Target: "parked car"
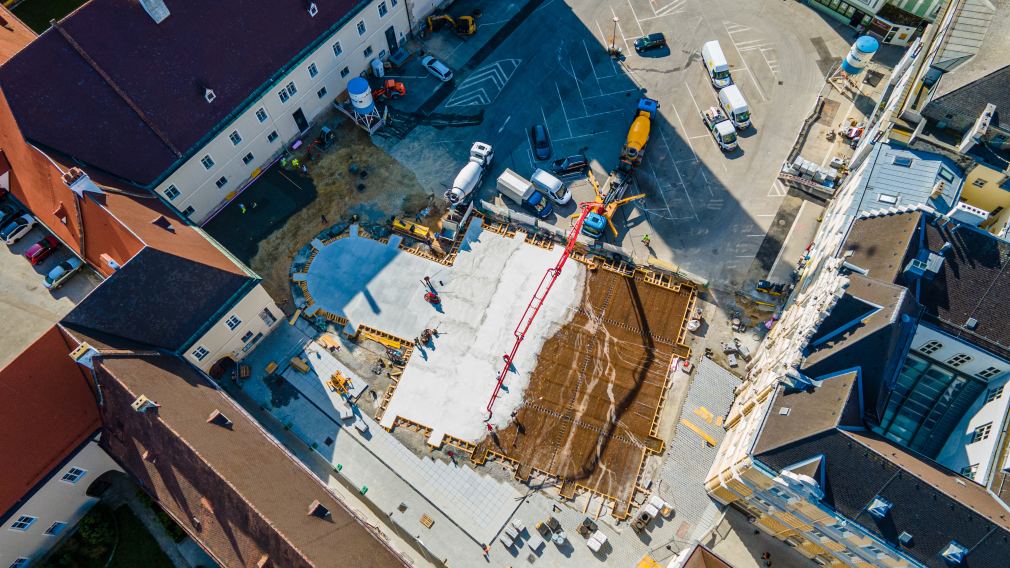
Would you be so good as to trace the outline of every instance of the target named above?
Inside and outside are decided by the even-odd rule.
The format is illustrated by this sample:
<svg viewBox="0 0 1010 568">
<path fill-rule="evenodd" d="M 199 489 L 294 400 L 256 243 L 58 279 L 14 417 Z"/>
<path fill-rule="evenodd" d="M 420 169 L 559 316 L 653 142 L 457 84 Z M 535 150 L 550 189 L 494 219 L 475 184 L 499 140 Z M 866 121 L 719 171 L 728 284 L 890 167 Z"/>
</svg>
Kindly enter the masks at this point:
<svg viewBox="0 0 1010 568">
<path fill-rule="evenodd" d="M 429 55 L 422 58 L 421 63 L 430 73 L 443 82 L 449 82 L 453 77 L 453 73 L 444 63 L 432 56 Z"/>
<path fill-rule="evenodd" d="M 551 146 L 547 129 L 545 125 L 541 124 L 535 124 L 531 130 L 531 141 L 533 148 L 533 152 L 537 160 L 545 160 L 550 158 L 551 154 Z"/>
<path fill-rule="evenodd" d="M 33 216 L 26 213 L 14 219 L 0 231 L 0 237 L 6 244 L 10 245 L 15 243 L 28 233 L 35 226 L 37 222 Z"/>
<path fill-rule="evenodd" d="M 55 290 L 64 284 L 75 273 L 81 268 L 83 264 L 81 260 L 75 257 L 72 257 L 62 262 L 61 262 L 46 275 L 44 283 L 46 288 L 50 290 Z"/>
<path fill-rule="evenodd" d="M 662 33 L 654 33 L 638 38 L 634 43 L 634 49 L 639 53 L 666 46 L 667 44 L 665 37 Z"/>
<path fill-rule="evenodd" d="M 581 154 L 578 154 L 554 160 L 550 169 L 557 175 L 569 175 L 584 172 L 588 165 L 588 161 L 585 155 Z"/>
<path fill-rule="evenodd" d="M 9 202 L 5 202 L 0 204 L 0 228 L 4 227 L 16 218 L 21 213 L 17 206 Z"/>
<path fill-rule="evenodd" d="M 40 240 L 25 251 L 24 256 L 32 265 L 36 265 L 40 263 L 53 253 L 59 246 L 59 242 L 54 236 L 50 235 Z"/>
</svg>

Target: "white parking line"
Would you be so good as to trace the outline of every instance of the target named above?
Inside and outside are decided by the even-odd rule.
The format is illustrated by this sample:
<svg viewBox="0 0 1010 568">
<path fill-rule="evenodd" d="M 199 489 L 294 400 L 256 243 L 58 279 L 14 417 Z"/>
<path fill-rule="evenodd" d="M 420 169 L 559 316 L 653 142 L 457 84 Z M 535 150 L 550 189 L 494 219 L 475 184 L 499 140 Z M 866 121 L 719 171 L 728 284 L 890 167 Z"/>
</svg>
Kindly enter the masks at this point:
<svg viewBox="0 0 1010 568">
<path fill-rule="evenodd" d="M 686 126 L 675 105 L 670 104 L 677 119 L 681 126 L 681 129 L 686 132 Z M 671 157 L 673 156 L 672 151 L 663 131 L 660 128 L 660 135 Z M 685 138 L 692 153 L 695 157 L 694 161 L 697 162 L 697 154 L 691 143 L 689 138 Z M 674 160 L 675 164 L 676 160 Z"/>
<path fill-rule="evenodd" d="M 735 49 L 737 49 L 740 58 L 742 69 L 748 73 L 758 92 L 764 102 L 768 102 L 768 99 L 757 80 L 755 74 L 750 70 L 745 61 L 736 41 L 733 37 L 733 34 L 748 30 L 750 29 L 733 23 L 734 31 L 730 31 L 730 26 L 731 22 L 723 21 L 723 25 L 729 35 Z"/>
<path fill-rule="evenodd" d="M 631 10 L 632 14 L 636 21 L 640 30 L 640 34 L 644 36 L 645 34 L 644 30 L 641 25 L 641 22 L 638 17 L 632 5 L 630 0 L 626 0 Z"/>
<path fill-rule="evenodd" d="M 578 139 L 602 135 L 609 132 L 609 130 L 603 130 L 603 131 L 574 136 L 566 138 L 557 138 L 553 141 L 565 141 Z"/>
<path fill-rule="evenodd" d="M 592 70 L 594 78 L 597 84 L 599 92 L 603 92 L 602 88 L 599 82 L 599 78 L 596 73 L 594 64 L 587 46 L 584 40 L 582 40 L 583 45 L 587 56 L 588 61 Z M 599 26 L 598 21 L 596 26 L 600 27 Z"/>
</svg>

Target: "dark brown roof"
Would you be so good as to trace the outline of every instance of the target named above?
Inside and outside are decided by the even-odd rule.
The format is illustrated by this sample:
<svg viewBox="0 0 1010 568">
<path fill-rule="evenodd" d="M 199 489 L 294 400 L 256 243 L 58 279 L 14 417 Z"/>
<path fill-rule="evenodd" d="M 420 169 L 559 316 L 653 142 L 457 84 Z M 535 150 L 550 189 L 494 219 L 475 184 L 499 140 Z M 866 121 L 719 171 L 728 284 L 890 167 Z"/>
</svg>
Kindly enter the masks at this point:
<svg viewBox="0 0 1010 568">
<path fill-rule="evenodd" d="M 307 49 L 330 34 L 336 27 L 367 3 L 354 0 L 318 1 L 318 15 L 310 17 L 304 0 L 234 0 L 212 3 L 201 0 L 168 0 L 171 16 L 157 25 L 136 1 L 92 0 L 58 24 L 73 43 L 52 27 L 0 68 L 0 80 L 24 134 L 29 140 L 141 185 L 153 184 L 159 177 L 201 146 L 209 135 L 223 128 L 236 112 L 273 84 Z M 74 43 L 117 85 L 118 93 L 74 47 Z M 204 88 L 211 88 L 217 96 L 212 104 L 204 100 Z M 221 33 L 224 28 L 237 33 Z"/>
<path fill-rule="evenodd" d="M 843 415 L 849 425 L 860 425 L 858 390 L 858 371 L 852 371 L 824 380 L 819 387 L 808 390 L 795 390 L 780 384 L 776 391 L 774 400 L 754 447 L 754 454 L 759 455 L 832 429 L 843 422 Z M 849 406 L 855 406 L 856 412 L 846 411 Z"/>
<path fill-rule="evenodd" d="M 731 565 L 702 544 L 696 544 L 694 548 L 681 568 L 733 568 Z"/>
<path fill-rule="evenodd" d="M 1010 359 L 1010 272 L 1010 244 L 985 232 L 964 225 L 951 232 L 952 224 L 942 228 L 927 222 L 924 234 L 924 246 L 935 253 L 949 241 L 953 246 L 947 253 L 940 273 L 931 280 L 923 280 L 918 299 L 925 309 L 924 318 L 950 333 L 1006 359 Z M 977 323 L 973 330 L 965 326 L 969 318 L 974 318 Z"/>
<path fill-rule="evenodd" d="M 208 323 L 220 319 L 222 311 L 238 300 L 238 295 L 255 284 L 256 278 L 223 270 L 149 247 L 144 249 L 92 292 L 61 321 L 65 327 L 101 337 L 106 342 L 112 342 L 114 336 L 149 346 L 175 351 L 187 347 Z"/>
<path fill-rule="evenodd" d="M 21 504 L 28 493 L 67 457 L 99 430 L 100 424 L 99 409 L 90 384 L 69 355 L 72 350 L 57 327 L 53 327 L 0 371 L 0 518 Z"/>
<path fill-rule="evenodd" d="M 186 455 L 155 459 L 157 465 L 140 459 L 149 469 L 141 473 L 163 501 L 194 510 L 210 510 L 227 532 L 211 535 L 207 526 L 199 537 L 220 558 L 231 559 L 222 549 L 231 553 L 235 538 L 248 539 L 267 526 L 288 542 L 298 556 L 319 568 L 357 566 L 399 566 L 405 563 L 338 502 L 320 480 L 310 473 L 261 429 L 243 410 L 186 362 L 175 356 L 162 355 L 153 357 L 104 358 L 98 363 L 104 378 L 113 380 L 127 390 L 130 398 L 144 395 L 161 406 L 157 410 L 146 415 L 146 419 L 167 427 L 175 444 L 180 442 L 188 448 Z M 209 505 L 202 506 L 198 503 L 173 503 L 187 494 L 180 488 L 200 490 L 207 486 L 207 471 L 241 497 L 243 504 L 240 510 L 225 510 L 214 495 L 206 495 Z M 332 515 L 324 520 L 307 514 L 313 501 L 319 501 Z M 213 411 L 220 411 L 232 422 L 229 428 L 207 422 Z M 133 432 L 136 442 L 152 449 L 158 442 L 140 432 Z M 139 415 L 119 405 L 108 413 L 127 412 L 133 421 Z M 283 558 L 271 557 L 272 565 L 285 566 Z M 191 454 L 199 457 L 200 464 L 188 465 Z M 244 558 L 245 565 L 254 565 L 258 558 Z M 261 541 L 276 539 L 261 534 Z M 293 553 L 285 547 L 284 555 Z M 258 517 L 254 522 L 247 514 Z"/>
<path fill-rule="evenodd" d="M 845 243 L 841 250 L 845 261 L 867 271 L 867 276 L 882 281 L 893 282 L 905 267 L 905 258 L 916 234 L 923 213 L 917 211 L 857 219 L 853 223 Z M 850 250 L 852 255 L 846 256 Z"/>
</svg>

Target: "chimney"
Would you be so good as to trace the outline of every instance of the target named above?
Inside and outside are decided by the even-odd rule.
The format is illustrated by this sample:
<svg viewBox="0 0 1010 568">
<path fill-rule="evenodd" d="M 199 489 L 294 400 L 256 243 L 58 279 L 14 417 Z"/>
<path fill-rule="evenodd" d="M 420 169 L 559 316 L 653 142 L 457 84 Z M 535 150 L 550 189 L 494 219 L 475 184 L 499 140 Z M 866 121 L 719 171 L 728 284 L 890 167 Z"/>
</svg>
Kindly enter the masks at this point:
<svg viewBox="0 0 1010 568">
<path fill-rule="evenodd" d="M 93 183 L 87 173 L 77 167 L 73 167 L 63 174 L 62 178 L 64 182 L 74 193 L 83 198 L 83 193 L 90 192 L 100 194 L 105 193 L 99 187 Z"/>
<path fill-rule="evenodd" d="M 158 408 L 161 406 L 144 395 L 140 395 L 131 405 L 136 412 L 145 413 L 149 410 Z"/>
<path fill-rule="evenodd" d="M 170 11 L 166 5 L 164 0 L 139 0 L 141 5 L 147 13 L 154 21 L 158 25 L 170 15 Z"/>
</svg>

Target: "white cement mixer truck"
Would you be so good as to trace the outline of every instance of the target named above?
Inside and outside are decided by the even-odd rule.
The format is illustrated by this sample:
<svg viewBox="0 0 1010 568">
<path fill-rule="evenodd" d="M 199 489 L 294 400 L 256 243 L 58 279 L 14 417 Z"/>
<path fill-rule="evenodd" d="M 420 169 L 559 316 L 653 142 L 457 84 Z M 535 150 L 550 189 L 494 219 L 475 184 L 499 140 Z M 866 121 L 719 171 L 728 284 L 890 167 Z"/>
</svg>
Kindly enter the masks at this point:
<svg viewBox="0 0 1010 568">
<path fill-rule="evenodd" d="M 475 142 L 471 148 L 468 162 L 460 171 L 453 182 L 451 189 L 445 192 L 444 197 L 452 206 L 461 203 L 479 187 L 486 173 L 493 161 L 494 153 L 493 148 L 488 144 L 481 142 Z"/>
</svg>

